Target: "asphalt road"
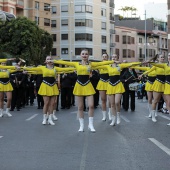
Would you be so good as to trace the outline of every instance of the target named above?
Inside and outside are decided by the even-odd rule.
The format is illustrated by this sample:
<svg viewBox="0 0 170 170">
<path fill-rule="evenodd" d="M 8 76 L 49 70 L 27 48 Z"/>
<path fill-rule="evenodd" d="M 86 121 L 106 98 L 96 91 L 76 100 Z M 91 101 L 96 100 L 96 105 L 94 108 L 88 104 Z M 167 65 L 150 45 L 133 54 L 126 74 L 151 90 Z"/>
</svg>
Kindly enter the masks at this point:
<svg viewBox="0 0 170 170">
<path fill-rule="evenodd" d="M 19 112 L 17 111 L 11 112 L 13 116 L 9 118 L 7 117 L 0 118 L 0 170 L 170 170 L 170 127 L 165 125 L 170 122 L 170 116 L 159 113 L 157 119 L 157 123 L 153 123 L 148 117 L 147 104 L 136 99 L 136 111 L 121 112 L 121 124 L 113 127 L 109 125 L 110 121 L 103 122 L 101 121 L 102 117 L 100 106 L 95 111 L 94 126 L 96 130 L 96 133 L 92 133 L 87 129 L 88 123 L 88 116 L 85 112 L 85 132 L 78 132 L 79 127 L 79 123 L 76 115 L 77 107 L 73 107 L 68 110 L 60 110 L 57 114 L 58 119 L 55 126 L 47 125 L 42 125 L 42 110 L 38 110 L 36 105 L 24 108 Z"/>
</svg>

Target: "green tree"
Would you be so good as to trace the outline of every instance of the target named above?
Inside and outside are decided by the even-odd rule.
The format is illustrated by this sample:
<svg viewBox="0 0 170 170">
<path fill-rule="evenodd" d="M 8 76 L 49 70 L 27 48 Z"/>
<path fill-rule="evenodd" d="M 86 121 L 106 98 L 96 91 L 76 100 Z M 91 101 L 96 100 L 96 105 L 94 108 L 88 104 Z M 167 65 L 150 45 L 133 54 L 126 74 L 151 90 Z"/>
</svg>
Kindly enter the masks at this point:
<svg viewBox="0 0 170 170">
<path fill-rule="evenodd" d="M 0 52 L 7 53 L 17 58 L 19 57 L 25 59 L 30 64 L 39 64 L 44 62 L 45 56 L 49 55 L 52 49 L 53 44 L 53 40 L 51 35 L 48 32 L 41 29 L 37 26 L 35 22 L 31 21 L 24 17 L 19 17 L 19 18 L 12 20 L 9 23 L 8 21 L 4 22 L 0 22 Z"/>
</svg>

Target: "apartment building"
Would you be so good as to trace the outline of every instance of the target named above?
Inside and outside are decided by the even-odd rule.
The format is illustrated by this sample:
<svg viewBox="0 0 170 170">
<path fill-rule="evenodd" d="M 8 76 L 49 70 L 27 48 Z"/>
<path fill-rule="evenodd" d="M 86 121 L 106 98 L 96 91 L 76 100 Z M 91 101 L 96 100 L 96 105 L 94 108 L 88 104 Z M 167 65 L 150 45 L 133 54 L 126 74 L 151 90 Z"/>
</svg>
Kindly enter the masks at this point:
<svg viewBox="0 0 170 170">
<path fill-rule="evenodd" d="M 17 16 L 25 16 L 29 18 L 30 20 L 35 21 L 36 21 L 37 25 L 39 25 L 39 27 L 51 33 L 51 0 L 0 0 L 0 10 L 8 12 L 13 14 Z"/>
<path fill-rule="evenodd" d="M 71 60 L 79 58 L 81 50 L 85 48 L 89 50 L 90 58 L 93 59 L 101 59 L 102 53 L 106 51 L 109 55 L 113 54 L 114 48 L 115 43 L 113 42 L 114 38 L 115 29 L 114 28 L 114 0 L 56 0 L 51 0 L 52 11 L 51 24 L 52 29 L 51 32 L 53 36 L 54 44 L 52 54 L 54 56 L 58 56 L 59 58 Z"/>
<path fill-rule="evenodd" d="M 138 61 L 143 61 L 155 56 L 155 54 L 159 54 L 160 53 L 164 55 L 166 57 L 168 52 L 168 48 L 167 33 L 163 31 L 154 31 L 156 30 L 148 31 L 147 29 L 146 34 L 146 41 L 145 38 L 145 30 L 141 30 L 133 28 L 126 27 L 120 26 L 115 26 L 115 32 L 116 30 L 115 39 L 115 53 L 119 55 L 119 57 L 120 61 L 121 61 L 125 60 L 129 62 Z"/>
</svg>

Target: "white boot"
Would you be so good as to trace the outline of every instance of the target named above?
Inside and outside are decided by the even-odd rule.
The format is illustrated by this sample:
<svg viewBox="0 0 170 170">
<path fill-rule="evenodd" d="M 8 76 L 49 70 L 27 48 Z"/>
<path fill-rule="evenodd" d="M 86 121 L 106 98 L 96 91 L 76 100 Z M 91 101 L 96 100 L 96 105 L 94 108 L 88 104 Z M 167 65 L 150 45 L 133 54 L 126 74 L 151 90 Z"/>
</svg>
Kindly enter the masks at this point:
<svg viewBox="0 0 170 170">
<path fill-rule="evenodd" d="M 117 112 L 117 124 L 120 124 L 121 121 L 120 116 L 120 112 Z"/>
<path fill-rule="evenodd" d="M 102 115 L 103 115 L 102 121 L 106 121 L 106 111 L 102 111 Z"/>
<path fill-rule="evenodd" d="M 152 120 L 153 122 L 157 122 L 156 118 L 155 117 L 155 110 L 150 111 L 152 112 Z"/>
<path fill-rule="evenodd" d="M 56 112 L 56 110 L 53 110 L 53 112 L 52 117 L 54 121 L 58 120 L 58 119 L 55 114 Z"/>
<path fill-rule="evenodd" d="M 167 126 L 170 126 L 170 123 L 168 123 Z"/>
<path fill-rule="evenodd" d="M 80 127 L 78 131 L 79 132 L 84 132 L 84 119 L 83 118 L 79 118 Z"/>
<path fill-rule="evenodd" d="M 10 108 L 6 108 L 6 112 L 4 113 L 6 113 L 8 117 L 9 117 L 13 116 L 9 113 Z"/>
<path fill-rule="evenodd" d="M 111 109 L 110 107 L 109 110 L 108 114 L 109 120 L 112 120 L 112 116 Z"/>
<path fill-rule="evenodd" d="M 151 110 L 151 106 L 153 105 L 148 103 L 149 115 L 148 117 L 151 118 L 152 117 Z"/>
<path fill-rule="evenodd" d="M 156 106 L 155 117 L 157 117 L 158 107 L 158 102 Z"/>
<path fill-rule="evenodd" d="M 43 120 L 42 124 L 45 125 L 46 125 L 47 121 L 47 119 L 48 115 L 46 114 L 43 115 Z"/>
<path fill-rule="evenodd" d="M 95 130 L 93 124 L 93 117 L 89 117 L 89 123 L 88 127 L 91 132 L 95 132 Z"/>
<path fill-rule="evenodd" d="M 115 126 L 116 120 L 116 116 L 112 115 L 112 121 L 110 125 L 111 126 Z"/>
<path fill-rule="evenodd" d="M 56 125 L 55 124 L 52 119 L 52 115 L 51 113 L 48 117 L 48 124 L 52 125 Z"/>
<path fill-rule="evenodd" d="M 0 117 L 3 117 L 3 109 L 0 109 Z"/>
</svg>

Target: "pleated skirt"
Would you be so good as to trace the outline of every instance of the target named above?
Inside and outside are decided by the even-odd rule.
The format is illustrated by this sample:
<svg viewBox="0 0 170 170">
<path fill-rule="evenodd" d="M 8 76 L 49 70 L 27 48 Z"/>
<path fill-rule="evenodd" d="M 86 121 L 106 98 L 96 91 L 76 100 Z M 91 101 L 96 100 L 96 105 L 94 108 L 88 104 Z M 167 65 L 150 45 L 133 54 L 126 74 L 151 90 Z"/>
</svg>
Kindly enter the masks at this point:
<svg viewBox="0 0 170 170">
<path fill-rule="evenodd" d="M 157 80 L 155 80 L 152 86 L 152 91 L 163 93 L 165 88 L 165 84 L 162 83 Z"/>
<path fill-rule="evenodd" d="M 96 89 L 100 91 L 106 91 L 107 90 L 108 82 L 105 82 L 101 80 L 100 79 L 97 85 Z"/>
<path fill-rule="evenodd" d="M 106 94 L 108 95 L 117 94 L 121 94 L 125 92 L 124 86 L 123 86 L 122 82 L 119 82 L 118 84 L 114 86 L 109 83 L 108 83 L 107 87 L 107 91 Z"/>
<path fill-rule="evenodd" d="M 6 84 L 4 84 L 0 83 L 0 92 L 6 92 L 13 91 L 13 88 L 10 82 Z"/>
</svg>

